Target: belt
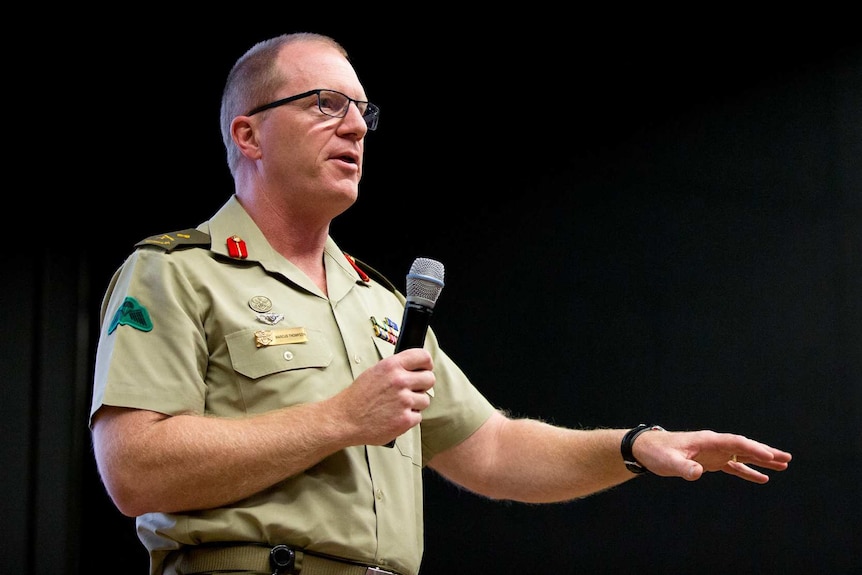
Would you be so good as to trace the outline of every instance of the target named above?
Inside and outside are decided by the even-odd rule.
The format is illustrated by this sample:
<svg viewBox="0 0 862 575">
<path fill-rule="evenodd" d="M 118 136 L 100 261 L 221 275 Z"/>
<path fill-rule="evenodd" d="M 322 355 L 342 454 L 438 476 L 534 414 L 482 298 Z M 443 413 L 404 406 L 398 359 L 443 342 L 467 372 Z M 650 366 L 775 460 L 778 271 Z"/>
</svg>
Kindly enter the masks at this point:
<svg viewBox="0 0 862 575">
<path fill-rule="evenodd" d="M 186 575 L 235 570 L 257 571 L 268 574 L 325 575 L 399 575 L 399 573 L 376 566 L 333 556 L 311 552 L 282 545 L 272 547 L 254 544 L 239 544 L 235 545 L 189 547 L 174 554 L 167 564 L 166 574 Z"/>
</svg>

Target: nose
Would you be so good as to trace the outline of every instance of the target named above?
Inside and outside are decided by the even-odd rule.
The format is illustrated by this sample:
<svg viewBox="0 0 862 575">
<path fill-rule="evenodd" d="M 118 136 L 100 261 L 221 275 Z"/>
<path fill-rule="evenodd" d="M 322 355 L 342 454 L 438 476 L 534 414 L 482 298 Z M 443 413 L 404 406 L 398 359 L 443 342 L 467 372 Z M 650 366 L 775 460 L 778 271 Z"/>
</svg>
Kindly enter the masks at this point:
<svg viewBox="0 0 862 575">
<path fill-rule="evenodd" d="M 367 133 L 368 127 L 358 105 L 354 102 L 349 102 L 345 115 L 342 119 L 341 126 L 358 133 L 363 136 Z"/>
</svg>

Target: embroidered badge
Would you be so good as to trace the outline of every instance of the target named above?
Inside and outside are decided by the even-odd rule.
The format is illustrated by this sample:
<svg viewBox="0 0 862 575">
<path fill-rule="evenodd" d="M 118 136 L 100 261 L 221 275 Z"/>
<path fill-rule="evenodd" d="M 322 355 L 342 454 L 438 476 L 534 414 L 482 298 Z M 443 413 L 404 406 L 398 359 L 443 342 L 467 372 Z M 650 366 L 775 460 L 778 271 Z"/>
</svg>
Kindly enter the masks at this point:
<svg viewBox="0 0 862 575">
<path fill-rule="evenodd" d="M 108 334 L 112 334 L 119 325 L 128 325 L 140 331 L 149 332 L 154 328 L 148 312 L 134 297 L 127 296 L 120 307 L 116 312 L 113 317 L 108 330 Z"/>
</svg>

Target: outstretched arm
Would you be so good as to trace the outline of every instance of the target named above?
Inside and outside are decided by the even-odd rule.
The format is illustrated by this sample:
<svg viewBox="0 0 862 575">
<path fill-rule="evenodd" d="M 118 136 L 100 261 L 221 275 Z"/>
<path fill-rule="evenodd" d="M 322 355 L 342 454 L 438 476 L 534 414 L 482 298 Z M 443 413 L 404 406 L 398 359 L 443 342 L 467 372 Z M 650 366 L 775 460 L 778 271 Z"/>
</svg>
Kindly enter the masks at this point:
<svg viewBox="0 0 862 575">
<path fill-rule="evenodd" d="M 464 442 L 434 457 L 428 464 L 448 479 L 474 492 L 493 498 L 537 503 L 564 501 L 584 497 L 622 483 L 637 476 L 625 467 L 619 447 L 627 429 L 568 429 L 529 419 L 511 419 L 498 412 Z M 756 483 L 766 483 L 770 478 L 750 465 L 778 471 L 787 469 L 791 454 L 739 435 L 704 430 L 689 432 L 648 431 L 640 434 L 633 444 L 633 455 L 646 468 L 656 475 L 696 480 L 706 471 L 722 471 Z"/>
</svg>

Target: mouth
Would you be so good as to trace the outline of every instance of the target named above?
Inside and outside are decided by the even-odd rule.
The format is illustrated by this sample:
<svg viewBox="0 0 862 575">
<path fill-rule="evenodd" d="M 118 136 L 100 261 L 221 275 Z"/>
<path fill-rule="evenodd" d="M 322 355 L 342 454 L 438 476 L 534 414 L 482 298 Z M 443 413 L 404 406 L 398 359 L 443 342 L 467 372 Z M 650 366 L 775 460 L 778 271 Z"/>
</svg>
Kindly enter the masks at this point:
<svg viewBox="0 0 862 575">
<path fill-rule="evenodd" d="M 353 154 L 347 153 L 339 155 L 333 156 L 333 160 L 334 159 L 347 163 L 352 164 L 358 164 L 359 157 Z"/>
</svg>

